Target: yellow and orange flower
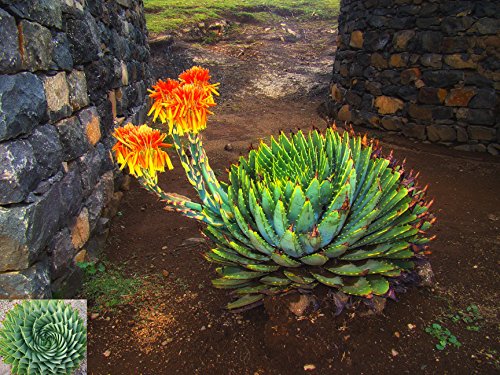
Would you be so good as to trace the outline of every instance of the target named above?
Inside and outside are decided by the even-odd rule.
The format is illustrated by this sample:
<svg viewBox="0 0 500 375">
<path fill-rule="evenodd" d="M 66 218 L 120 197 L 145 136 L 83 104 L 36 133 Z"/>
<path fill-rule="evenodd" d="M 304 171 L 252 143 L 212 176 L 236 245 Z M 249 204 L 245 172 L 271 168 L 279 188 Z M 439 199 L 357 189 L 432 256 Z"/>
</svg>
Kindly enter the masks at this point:
<svg viewBox="0 0 500 375">
<path fill-rule="evenodd" d="M 170 169 L 174 169 L 167 153 L 161 149 L 163 147 L 168 148 L 173 146 L 163 142 L 167 135 L 157 130 L 153 129 L 146 125 L 135 126 L 129 123 L 123 127 L 115 129 L 113 136 L 117 139 L 117 143 L 112 147 L 121 170 L 126 166 L 128 166 L 130 173 L 137 177 L 141 177 L 146 173 L 155 182 L 157 182 L 157 172 L 164 172 L 166 166 Z"/>
<path fill-rule="evenodd" d="M 171 96 L 173 90 L 180 86 L 180 82 L 176 80 L 168 79 L 164 81 L 160 79 L 153 87 L 153 90 L 149 90 L 150 94 L 149 96 L 154 100 L 153 104 L 148 114 L 149 115 L 154 112 L 153 122 L 158 116 L 163 124 L 166 122 L 167 116 L 163 103 L 168 100 Z"/>
<path fill-rule="evenodd" d="M 209 70 L 198 66 L 193 66 L 193 67 L 183 72 L 179 76 L 179 80 L 187 84 L 193 84 L 202 86 L 206 91 L 218 96 L 219 94 L 216 88 L 220 83 L 210 84 L 211 77 L 209 73 Z"/>
<path fill-rule="evenodd" d="M 179 134 L 189 133 L 196 134 L 206 128 L 207 119 L 208 115 L 214 114 L 208 108 L 215 106 L 212 95 L 208 94 L 202 87 L 191 84 L 184 84 L 172 91 L 172 95 L 170 99 L 164 103 L 165 108 L 168 114 L 169 130 L 172 131 L 174 126 Z"/>
<path fill-rule="evenodd" d="M 150 96 L 154 101 L 148 115 L 154 114 L 153 120 L 160 119 L 162 123 L 168 122 L 170 133 L 175 128 L 180 135 L 187 133 L 195 134 L 206 128 L 208 115 L 214 114 L 208 109 L 216 105 L 213 95 L 219 95 L 216 88 L 220 83 L 210 84 L 210 75 L 208 70 L 194 65 L 191 69 L 185 71 L 179 75 L 179 81 L 169 79 L 165 81 L 160 80 L 153 86 L 153 90 L 149 90 Z"/>
</svg>

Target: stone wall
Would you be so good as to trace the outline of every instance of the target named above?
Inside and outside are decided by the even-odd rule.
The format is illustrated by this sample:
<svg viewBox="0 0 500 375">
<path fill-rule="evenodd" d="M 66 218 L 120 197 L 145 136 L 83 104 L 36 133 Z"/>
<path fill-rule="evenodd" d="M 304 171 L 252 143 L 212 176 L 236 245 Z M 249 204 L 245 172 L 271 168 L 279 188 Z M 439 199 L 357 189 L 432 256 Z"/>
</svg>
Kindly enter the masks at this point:
<svg viewBox="0 0 500 375">
<path fill-rule="evenodd" d="M 139 122 L 144 120 L 146 88 L 151 83 L 148 67 L 149 53 L 142 0 L 0 0 L 0 298 L 16 298 L 62 296 L 71 295 L 81 282 L 81 272 L 75 263 L 86 258 L 86 254 L 97 249 L 106 235 L 109 218 L 115 213 L 117 202 L 122 195 L 120 175 L 115 173 L 110 151 L 113 141 L 110 135 L 115 125 L 125 121 Z"/>
<path fill-rule="evenodd" d="M 400 132 L 408 137 L 446 144 L 462 150 L 487 151 L 496 155 L 500 150 L 500 4 L 497 0 L 473 1 L 425 0 L 342 0 L 339 21 L 339 34 L 331 90 L 330 115 L 338 120 Z"/>
</svg>

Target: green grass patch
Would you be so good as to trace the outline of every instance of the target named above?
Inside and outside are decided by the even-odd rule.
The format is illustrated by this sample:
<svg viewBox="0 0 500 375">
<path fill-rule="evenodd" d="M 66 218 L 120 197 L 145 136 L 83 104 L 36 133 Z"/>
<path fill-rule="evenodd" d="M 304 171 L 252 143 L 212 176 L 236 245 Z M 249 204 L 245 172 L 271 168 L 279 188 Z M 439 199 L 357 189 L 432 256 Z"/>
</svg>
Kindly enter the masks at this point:
<svg viewBox="0 0 500 375">
<path fill-rule="evenodd" d="M 84 272 L 83 296 L 92 302 L 91 310 L 97 312 L 108 311 L 128 303 L 139 291 L 144 281 L 139 278 L 131 278 L 125 277 L 123 273 L 120 269 L 107 267 L 103 263 L 83 262 L 77 264 Z"/>
<path fill-rule="evenodd" d="M 185 0 L 181 1 L 175 0 L 144 0 L 147 25 L 150 32 L 155 33 L 169 32 L 196 23 L 232 16 L 243 21 L 268 22 L 282 16 L 293 16 L 302 19 L 331 19 L 338 15 L 340 0 L 282 0 L 278 2 L 267 0 L 208 0 L 201 2 L 197 0 Z"/>
</svg>

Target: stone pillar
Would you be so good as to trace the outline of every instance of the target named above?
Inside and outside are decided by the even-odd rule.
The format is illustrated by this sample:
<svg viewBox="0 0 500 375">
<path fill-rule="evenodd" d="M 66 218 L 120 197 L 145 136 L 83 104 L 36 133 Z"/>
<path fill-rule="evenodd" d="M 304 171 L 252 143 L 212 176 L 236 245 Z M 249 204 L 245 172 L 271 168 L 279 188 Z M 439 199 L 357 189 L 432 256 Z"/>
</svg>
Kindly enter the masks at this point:
<svg viewBox="0 0 500 375">
<path fill-rule="evenodd" d="M 477 1 L 424 0 L 342 0 L 339 21 L 338 47 L 335 59 L 331 88 L 330 115 L 337 120 L 399 132 L 408 137 L 440 143 L 463 150 L 486 151 L 496 155 L 500 152 L 500 2 L 493 0 Z"/>
<path fill-rule="evenodd" d="M 142 0 L 109 1 L 105 0 L 0 0 L 0 298 L 44 298 L 52 296 L 70 296 L 81 283 L 81 274 L 75 262 L 99 247 L 108 230 L 107 224 L 120 197 L 121 175 L 116 173 L 110 152 L 113 141 L 111 134 L 115 125 L 124 121 L 138 123 L 144 121 L 146 110 L 146 87 L 150 86 L 149 52 Z"/>
</svg>

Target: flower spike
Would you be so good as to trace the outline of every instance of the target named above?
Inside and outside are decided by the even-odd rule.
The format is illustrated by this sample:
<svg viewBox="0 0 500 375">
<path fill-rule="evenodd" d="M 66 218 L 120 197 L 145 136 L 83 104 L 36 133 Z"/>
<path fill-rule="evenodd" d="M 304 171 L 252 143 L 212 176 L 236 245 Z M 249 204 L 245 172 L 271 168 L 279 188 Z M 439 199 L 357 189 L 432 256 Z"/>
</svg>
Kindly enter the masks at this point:
<svg viewBox="0 0 500 375">
<path fill-rule="evenodd" d="M 142 177 L 146 172 L 155 181 L 157 181 L 157 172 L 163 172 L 166 166 L 170 169 L 174 169 L 167 153 L 161 149 L 163 147 L 168 148 L 173 146 L 163 142 L 167 135 L 157 130 L 151 128 L 146 125 L 136 126 L 128 124 L 123 127 L 115 129 L 113 136 L 118 140 L 112 150 L 114 151 L 121 170 L 127 165 L 131 174 L 137 177 Z"/>
</svg>

